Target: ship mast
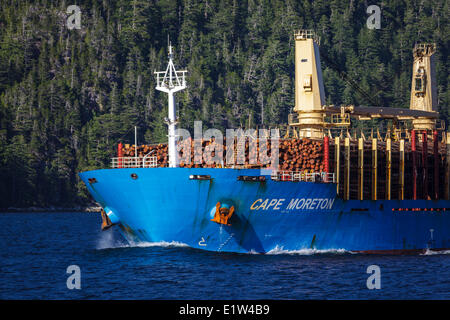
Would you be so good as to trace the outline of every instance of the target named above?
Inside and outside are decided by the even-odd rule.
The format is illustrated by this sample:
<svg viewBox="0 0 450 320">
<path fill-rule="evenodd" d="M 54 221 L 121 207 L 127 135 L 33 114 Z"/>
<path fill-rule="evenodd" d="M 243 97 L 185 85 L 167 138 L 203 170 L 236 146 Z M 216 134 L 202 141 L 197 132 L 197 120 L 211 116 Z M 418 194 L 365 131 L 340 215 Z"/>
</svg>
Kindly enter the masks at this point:
<svg viewBox="0 0 450 320">
<path fill-rule="evenodd" d="M 178 71 L 175 68 L 173 62 L 173 49 L 169 41 L 168 52 L 169 63 L 165 71 L 158 72 L 154 72 L 157 76 L 157 84 L 156 89 L 160 91 L 168 93 L 168 118 L 165 119 L 168 126 L 168 143 L 169 163 L 169 167 L 178 167 L 179 164 L 178 155 L 176 148 L 176 125 L 177 123 L 175 98 L 174 93 L 182 90 L 186 88 L 185 75 L 187 72 L 186 70 Z"/>
</svg>

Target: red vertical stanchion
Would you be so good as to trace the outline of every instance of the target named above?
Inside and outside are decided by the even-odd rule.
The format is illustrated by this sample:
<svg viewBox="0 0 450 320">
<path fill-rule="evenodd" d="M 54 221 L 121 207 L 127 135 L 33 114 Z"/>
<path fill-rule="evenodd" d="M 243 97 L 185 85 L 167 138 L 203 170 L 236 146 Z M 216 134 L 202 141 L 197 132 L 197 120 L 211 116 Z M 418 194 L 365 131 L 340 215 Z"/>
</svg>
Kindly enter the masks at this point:
<svg viewBox="0 0 450 320">
<path fill-rule="evenodd" d="M 411 145 L 412 155 L 413 183 L 413 199 L 416 200 L 417 200 L 417 183 L 416 185 L 417 177 L 416 157 L 416 139 L 415 130 L 411 130 Z"/>
<path fill-rule="evenodd" d="M 121 142 L 118 145 L 118 168 L 122 168 L 122 164 L 123 150 L 123 146 Z"/>
<path fill-rule="evenodd" d="M 422 181 L 423 179 L 423 199 L 428 199 L 428 153 L 427 136 L 427 132 L 425 129 L 422 134 L 422 158 L 423 176 Z"/>
<path fill-rule="evenodd" d="M 433 134 L 434 154 L 434 197 L 437 201 L 439 198 L 439 176 L 440 178 L 439 171 L 439 148 L 438 143 L 439 145 L 438 136 L 438 131 L 434 130 Z"/>
<path fill-rule="evenodd" d="M 324 138 L 324 172 L 326 172 L 325 178 L 325 182 L 328 182 L 329 164 L 329 138 L 330 137 L 326 136 Z"/>
</svg>

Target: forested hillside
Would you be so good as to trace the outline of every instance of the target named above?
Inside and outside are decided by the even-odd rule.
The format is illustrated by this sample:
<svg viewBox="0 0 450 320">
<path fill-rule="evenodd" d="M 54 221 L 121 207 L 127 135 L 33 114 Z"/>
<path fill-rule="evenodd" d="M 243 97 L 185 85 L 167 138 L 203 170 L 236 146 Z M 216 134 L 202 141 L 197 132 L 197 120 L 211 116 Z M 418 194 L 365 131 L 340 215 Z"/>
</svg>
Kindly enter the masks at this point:
<svg viewBox="0 0 450 320">
<path fill-rule="evenodd" d="M 287 116 L 294 104 L 294 50 L 293 31 L 300 28 L 315 29 L 321 39 L 321 51 L 333 62 L 333 66 L 322 60 L 327 103 L 408 107 L 412 68 L 412 49 L 418 41 L 432 41 L 437 43 L 437 65 L 438 97 L 442 117 L 446 119 L 449 112 L 449 0 L 417 1 L 298 0 L 157 0 L 49 1 L 1 0 L 0 8 L 0 208 L 35 206 L 68 206 L 86 203 L 88 194 L 77 176 L 80 171 L 107 166 L 119 141 L 133 143 L 134 125 L 138 125 L 140 143 L 154 143 L 166 140 L 166 126 L 163 120 L 167 113 L 167 96 L 156 91 L 153 72 L 165 69 L 167 61 L 167 36 L 175 48 L 175 64 L 188 70 L 188 89 L 177 95 L 180 127 L 192 129 L 194 120 L 203 120 L 203 127 L 234 128 L 245 125 L 273 127 L 287 122 Z M 381 7 L 381 30 L 368 30 L 366 8 L 372 3 Z M 68 6 L 73 4 L 81 8 L 81 29 L 69 30 L 66 25 Z M 371 98 L 361 96 L 339 76 L 336 66 L 347 73 Z"/>
</svg>

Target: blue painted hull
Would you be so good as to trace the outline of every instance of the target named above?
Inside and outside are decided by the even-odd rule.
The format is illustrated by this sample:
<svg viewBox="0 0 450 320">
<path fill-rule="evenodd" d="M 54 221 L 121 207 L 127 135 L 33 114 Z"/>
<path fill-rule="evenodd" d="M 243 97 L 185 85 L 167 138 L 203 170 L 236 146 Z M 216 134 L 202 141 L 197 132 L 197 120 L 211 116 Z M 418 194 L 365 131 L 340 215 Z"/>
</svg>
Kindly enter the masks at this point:
<svg viewBox="0 0 450 320">
<path fill-rule="evenodd" d="M 106 169 L 84 172 L 80 176 L 93 196 L 105 209 L 113 222 L 117 222 L 126 236 L 134 241 L 165 242 L 180 242 L 196 248 L 214 251 L 235 252 L 252 252 L 265 253 L 277 248 L 288 250 L 312 249 L 323 250 L 340 249 L 355 251 L 396 253 L 428 249 L 450 249 L 450 200 L 410 200 L 355 200 L 343 201 L 336 196 L 336 184 L 327 183 L 272 181 L 268 175 L 265 182 L 236 181 L 240 175 L 258 176 L 262 173 L 259 169 L 155 168 L 137 168 L 133 169 Z M 236 208 L 230 220 L 231 226 L 224 225 L 212 222 L 217 201 Z M 189 175 L 210 175 L 212 180 L 190 180 Z M 95 178 L 97 182 L 89 183 L 88 178 Z M 137 174 L 137 179 L 130 178 L 132 173 Z"/>
</svg>

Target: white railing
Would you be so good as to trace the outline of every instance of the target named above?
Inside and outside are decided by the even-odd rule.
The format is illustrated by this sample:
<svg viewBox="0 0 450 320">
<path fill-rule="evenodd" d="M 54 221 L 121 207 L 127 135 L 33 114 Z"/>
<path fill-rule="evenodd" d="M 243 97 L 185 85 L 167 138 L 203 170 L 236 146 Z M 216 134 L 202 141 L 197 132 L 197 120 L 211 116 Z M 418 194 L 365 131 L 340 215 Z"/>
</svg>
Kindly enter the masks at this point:
<svg viewBox="0 0 450 320">
<path fill-rule="evenodd" d="M 186 86 L 186 81 L 185 79 L 187 71 L 185 70 L 181 70 L 183 71 L 174 71 L 170 74 L 169 75 L 167 71 L 157 72 L 154 73 L 157 75 L 157 86 L 163 88 L 173 88 L 177 86 L 184 87 Z"/>
<path fill-rule="evenodd" d="M 111 159 L 111 167 L 114 168 L 153 168 L 158 166 L 157 159 L 157 157 L 153 156 L 149 157 L 145 156 L 147 157 L 116 157 Z"/>
<path fill-rule="evenodd" d="M 307 182 L 316 182 L 335 183 L 335 173 L 319 172 L 315 172 L 311 173 L 305 172 L 281 171 L 273 171 L 271 175 L 271 179 L 277 181 L 289 181 L 298 182 L 302 181 Z"/>
</svg>

